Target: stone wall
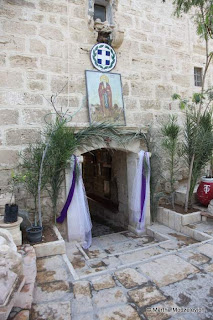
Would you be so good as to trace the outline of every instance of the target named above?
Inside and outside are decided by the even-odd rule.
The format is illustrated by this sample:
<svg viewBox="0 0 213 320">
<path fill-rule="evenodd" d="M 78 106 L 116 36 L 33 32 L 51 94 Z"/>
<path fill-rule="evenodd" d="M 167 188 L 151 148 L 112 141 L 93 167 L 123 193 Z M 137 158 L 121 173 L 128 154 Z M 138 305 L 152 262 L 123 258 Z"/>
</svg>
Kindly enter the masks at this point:
<svg viewBox="0 0 213 320">
<path fill-rule="evenodd" d="M 33 142 L 40 137 L 40 131 L 44 126 L 44 116 L 52 111 L 48 100 L 52 94 L 61 90 L 69 78 L 68 85 L 57 99 L 57 108 L 63 107 L 73 113 L 83 106 L 72 121 L 79 126 L 89 125 L 88 109 L 86 105 L 85 70 L 93 70 L 90 60 L 89 50 L 96 42 L 97 34 L 89 23 L 88 8 L 89 0 L 2 0 L 0 7 L 1 36 L 0 45 L 0 69 L 1 73 L 0 84 L 0 189 L 4 190 L 7 186 L 11 168 L 16 167 L 19 159 L 19 153 L 29 142 Z M 127 126 L 134 126 L 143 127 L 153 123 L 157 125 L 168 117 L 169 113 L 181 114 L 176 104 L 170 104 L 172 92 L 187 96 L 200 89 L 194 86 L 194 66 L 202 68 L 205 61 L 205 51 L 203 43 L 196 35 L 195 29 L 190 18 L 185 16 L 181 19 L 177 19 L 172 15 L 173 9 L 171 2 L 163 4 L 161 0 L 123 0 L 116 3 L 113 14 L 115 26 L 124 31 L 124 40 L 120 48 L 116 49 L 118 61 L 116 67 L 112 72 L 121 73 L 122 77 Z M 212 72 L 207 81 L 211 85 L 212 79 Z M 67 97 L 69 91 L 69 102 Z"/>
</svg>

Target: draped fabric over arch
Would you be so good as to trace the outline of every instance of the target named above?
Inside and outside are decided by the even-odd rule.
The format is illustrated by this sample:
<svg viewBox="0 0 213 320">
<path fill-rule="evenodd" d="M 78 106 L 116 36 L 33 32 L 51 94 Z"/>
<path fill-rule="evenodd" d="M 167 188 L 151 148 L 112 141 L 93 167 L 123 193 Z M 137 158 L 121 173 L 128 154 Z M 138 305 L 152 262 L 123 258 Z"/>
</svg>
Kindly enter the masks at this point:
<svg viewBox="0 0 213 320">
<path fill-rule="evenodd" d="M 133 219 L 134 221 L 137 225 L 137 229 L 141 231 L 145 231 L 145 224 L 146 214 L 148 202 L 150 185 L 150 166 L 149 153 L 142 150 L 142 151 L 139 152 L 139 157 L 135 173 L 134 182 L 132 192 L 131 202 L 130 207 L 133 212 Z"/>
<path fill-rule="evenodd" d="M 88 204 L 85 190 L 82 177 L 81 168 L 76 157 L 72 155 L 71 162 L 70 189 L 66 202 L 60 216 L 58 217 L 57 222 L 62 223 L 67 215 L 68 237 L 68 241 L 74 240 L 78 240 L 82 241 L 82 245 L 84 249 L 88 249 L 91 245 L 92 241 L 92 234 L 91 232 L 92 226 Z"/>
</svg>

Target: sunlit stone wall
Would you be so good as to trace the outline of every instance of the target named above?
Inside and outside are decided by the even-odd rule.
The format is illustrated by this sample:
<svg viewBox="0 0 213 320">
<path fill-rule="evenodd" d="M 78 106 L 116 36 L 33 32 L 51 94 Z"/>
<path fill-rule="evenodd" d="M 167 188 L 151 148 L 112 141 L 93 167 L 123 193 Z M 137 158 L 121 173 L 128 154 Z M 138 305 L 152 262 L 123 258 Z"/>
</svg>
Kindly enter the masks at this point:
<svg viewBox="0 0 213 320">
<path fill-rule="evenodd" d="M 85 70 L 94 70 L 90 60 L 90 49 L 96 42 L 97 36 L 89 15 L 89 0 L 17 0 L 2 0 L 0 6 L 1 37 L 0 43 L 0 187 L 3 192 L 7 187 L 11 169 L 17 166 L 19 158 L 19 152 L 25 148 L 29 142 L 33 142 L 40 137 L 40 133 L 45 123 L 44 116 L 53 111 L 48 101 L 51 95 L 60 91 L 68 81 L 68 86 L 62 91 L 57 100 L 56 106 L 73 113 L 82 107 L 73 119 L 72 123 L 79 126 L 89 125 L 89 119 L 86 101 Z M 162 0 L 118 0 L 114 6 L 112 14 L 116 28 L 124 31 L 124 40 L 121 46 L 116 49 L 118 63 L 113 71 L 122 75 L 123 89 L 127 126 L 143 127 L 152 124 L 156 127 L 172 113 L 181 114 L 177 104 L 171 103 L 171 96 L 174 92 L 185 96 L 189 96 L 199 88 L 194 86 L 194 66 L 203 68 L 205 61 L 205 47 L 201 40 L 197 37 L 193 23 L 188 16 L 178 19 L 173 16 L 172 0 L 163 5 Z M 212 71 L 207 82 L 209 86 L 212 81 Z M 69 100 L 67 95 L 69 91 Z"/>
</svg>

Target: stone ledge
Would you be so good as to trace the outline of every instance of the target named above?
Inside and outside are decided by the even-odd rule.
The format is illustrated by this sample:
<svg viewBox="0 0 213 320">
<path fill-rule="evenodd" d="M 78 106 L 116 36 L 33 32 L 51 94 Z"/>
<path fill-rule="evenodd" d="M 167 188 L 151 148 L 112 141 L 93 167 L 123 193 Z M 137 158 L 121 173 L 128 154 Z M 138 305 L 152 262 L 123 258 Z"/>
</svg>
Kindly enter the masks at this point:
<svg viewBox="0 0 213 320">
<path fill-rule="evenodd" d="M 158 222 L 179 232 L 181 232 L 187 235 L 188 236 L 193 238 L 198 241 L 204 241 L 212 239 L 212 237 L 200 231 L 190 228 L 190 225 L 197 222 L 201 222 L 201 211 L 197 212 L 191 213 L 184 215 L 181 214 L 163 207 L 159 207 L 158 209 L 157 220 Z"/>
<path fill-rule="evenodd" d="M 45 243 L 41 243 L 33 245 L 34 248 L 36 253 L 36 257 L 39 258 L 47 256 L 58 255 L 62 255 L 66 253 L 65 242 L 62 237 L 59 231 L 56 226 L 53 226 L 53 230 L 54 230 L 58 239 L 58 240 L 50 242 Z"/>
<path fill-rule="evenodd" d="M 181 214 L 169 209 L 163 207 L 159 207 L 158 210 L 157 217 L 157 221 L 179 232 L 181 231 L 181 227 L 186 225 L 201 221 L 201 213 L 200 211 L 186 214 Z"/>
</svg>

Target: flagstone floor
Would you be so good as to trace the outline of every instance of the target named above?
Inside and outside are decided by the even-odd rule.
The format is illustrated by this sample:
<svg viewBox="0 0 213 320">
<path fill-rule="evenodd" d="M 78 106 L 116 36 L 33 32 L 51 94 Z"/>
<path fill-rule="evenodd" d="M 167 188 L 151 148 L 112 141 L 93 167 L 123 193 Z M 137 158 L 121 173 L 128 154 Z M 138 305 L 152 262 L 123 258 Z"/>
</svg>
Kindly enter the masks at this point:
<svg viewBox="0 0 213 320">
<path fill-rule="evenodd" d="M 178 320 L 213 320 L 213 238 L 200 242 L 193 239 L 162 225 L 155 225 L 150 229 L 155 230 L 155 239 L 149 235 L 138 237 L 128 231 L 101 236 L 94 238 L 92 247 L 88 250 L 83 250 L 78 243 L 67 243 L 67 254 L 69 261 L 60 255 L 37 259 L 37 283 L 35 289 L 31 320 L 140 320 L 163 320 L 167 319 Z M 207 230 L 209 236 L 212 227 L 205 224 L 201 225 L 196 229 Z"/>
</svg>

